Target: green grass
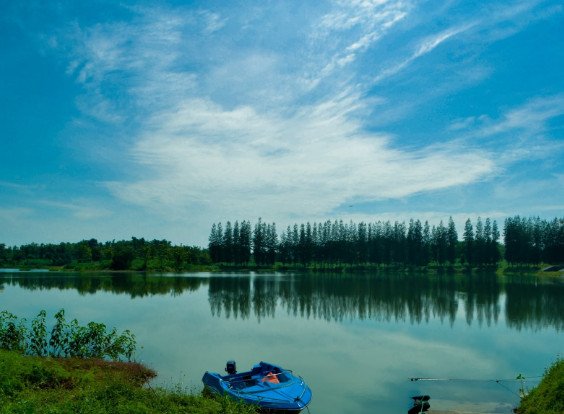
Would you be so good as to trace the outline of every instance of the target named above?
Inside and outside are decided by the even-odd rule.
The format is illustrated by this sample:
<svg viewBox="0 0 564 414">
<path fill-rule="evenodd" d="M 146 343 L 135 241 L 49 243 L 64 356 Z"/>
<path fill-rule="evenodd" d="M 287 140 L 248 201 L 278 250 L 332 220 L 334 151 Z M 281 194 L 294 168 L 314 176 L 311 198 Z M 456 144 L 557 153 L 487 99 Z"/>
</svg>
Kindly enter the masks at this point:
<svg viewBox="0 0 564 414">
<path fill-rule="evenodd" d="M 523 398 L 517 412 L 520 414 L 559 414 L 564 413 L 564 359 L 559 359 L 550 367 L 549 367 L 538 386 L 531 390 L 529 394 Z"/>
<path fill-rule="evenodd" d="M 132 414 L 140 413 L 249 414 L 256 412 L 254 407 L 240 404 L 226 398 L 208 398 L 201 395 L 189 394 L 178 390 L 174 391 L 147 387 L 147 382 L 156 376 L 155 372 L 137 363 L 111 362 L 96 359 L 56 358 L 46 358 L 25 356 L 17 352 L 0 350 L 0 414 L 25 413 L 51 414 L 60 413 L 87 413 L 91 414 L 104 413 Z"/>
</svg>

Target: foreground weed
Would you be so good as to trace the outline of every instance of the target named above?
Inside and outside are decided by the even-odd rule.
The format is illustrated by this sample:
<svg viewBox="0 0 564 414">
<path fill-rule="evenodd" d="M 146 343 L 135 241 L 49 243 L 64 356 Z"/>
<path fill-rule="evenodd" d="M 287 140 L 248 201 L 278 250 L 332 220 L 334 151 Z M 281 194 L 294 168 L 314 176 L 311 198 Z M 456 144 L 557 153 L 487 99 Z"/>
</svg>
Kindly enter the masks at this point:
<svg viewBox="0 0 564 414">
<path fill-rule="evenodd" d="M 46 327 L 46 313 L 43 309 L 31 323 L 31 329 L 27 328 L 25 319 L 20 320 L 14 315 L 7 311 L 0 312 L 0 349 L 24 351 L 27 355 L 40 356 L 65 357 L 96 358 L 106 358 L 112 360 L 131 360 L 136 349 L 136 342 L 135 337 L 128 329 L 119 334 L 115 328 L 109 331 L 103 323 L 90 322 L 85 326 L 81 326 L 75 318 L 68 324 L 65 319 L 64 309 L 55 314 L 55 323 L 49 334 Z"/>
</svg>

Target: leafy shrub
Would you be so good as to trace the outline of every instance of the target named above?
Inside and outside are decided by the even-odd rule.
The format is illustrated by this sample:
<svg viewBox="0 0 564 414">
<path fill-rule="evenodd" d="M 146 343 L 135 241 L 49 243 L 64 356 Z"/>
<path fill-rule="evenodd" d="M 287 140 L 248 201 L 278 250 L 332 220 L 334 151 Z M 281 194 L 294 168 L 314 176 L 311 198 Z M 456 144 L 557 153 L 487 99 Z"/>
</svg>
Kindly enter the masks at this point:
<svg viewBox="0 0 564 414">
<path fill-rule="evenodd" d="M 49 346 L 51 350 L 51 355 L 57 357 L 61 357 L 65 356 L 70 355 L 69 330 L 70 329 L 64 318 L 64 309 L 59 310 L 55 315 L 56 322 L 51 331 L 49 342 Z"/>
<path fill-rule="evenodd" d="M 28 335 L 29 343 L 28 342 L 27 352 L 31 355 L 46 356 L 48 352 L 46 336 L 47 334 L 45 318 L 46 318 L 46 313 L 43 309 L 38 315 L 32 322 L 31 330 Z"/>
<path fill-rule="evenodd" d="M 0 314 L 0 348 L 8 350 L 23 350 L 25 347 L 25 334 L 26 330 L 24 325 L 25 323 L 25 318 L 16 326 L 17 318 L 16 316 L 7 311 L 2 311 Z"/>
<path fill-rule="evenodd" d="M 46 325 L 46 313 L 43 309 L 32 322 L 30 331 L 26 327 L 24 318 L 17 325 L 17 317 L 6 311 L 0 312 L 0 349 L 24 351 L 27 355 L 65 357 L 96 358 L 107 358 L 113 360 L 119 360 L 124 358 L 130 361 L 136 349 L 136 342 L 134 336 L 128 329 L 119 335 L 114 327 L 109 333 L 103 323 L 90 322 L 85 326 L 80 326 L 76 318 L 67 324 L 64 315 L 64 310 L 62 309 L 54 315 L 56 322 L 48 335 Z"/>
</svg>

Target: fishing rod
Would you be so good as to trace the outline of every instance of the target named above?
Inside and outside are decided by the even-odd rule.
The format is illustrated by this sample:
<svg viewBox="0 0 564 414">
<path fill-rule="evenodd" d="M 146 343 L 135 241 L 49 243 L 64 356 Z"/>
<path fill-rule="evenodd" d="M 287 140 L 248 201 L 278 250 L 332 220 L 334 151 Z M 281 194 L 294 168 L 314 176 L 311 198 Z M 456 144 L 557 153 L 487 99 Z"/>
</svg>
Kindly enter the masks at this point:
<svg viewBox="0 0 564 414">
<path fill-rule="evenodd" d="M 465 381 L 486 382 L 490 382 L 513 381 L 521 381 L 527 379 L 533 379 L 542 378 L 542 375 L 536 376 L 528 376 L 526 377 L 521 375 L 517 377 L 509 379 L 487 379 L 465 378 L 443 378 L 421 377 L 412 377 L 408 378 L 411 382 L 418 381 Z"/>
<path fill-rule="evenodd" d="M 465 378 L 441 378 L 419 377 L 410 377 L 409 380 L 413 382 L 418 381 L 428 381 L 437 382 L 442 381 L 446 382 L 453 381 L 480 382 L 494 382 L 513 394 L 517 395 L 518 397 L 522 397 L 525 393 L 524 382 L 528 379 L 535 379 L 542 378 L 542 375 L 536 376 L 532 376 L 526 377 L 520 374 L 516 378 L 506 379 L 477 379 Z M 521 383 L 520 394 L 514 391 L 501 382 L 511 382 L 513 381 L 520 381 Z"/>
</svg>

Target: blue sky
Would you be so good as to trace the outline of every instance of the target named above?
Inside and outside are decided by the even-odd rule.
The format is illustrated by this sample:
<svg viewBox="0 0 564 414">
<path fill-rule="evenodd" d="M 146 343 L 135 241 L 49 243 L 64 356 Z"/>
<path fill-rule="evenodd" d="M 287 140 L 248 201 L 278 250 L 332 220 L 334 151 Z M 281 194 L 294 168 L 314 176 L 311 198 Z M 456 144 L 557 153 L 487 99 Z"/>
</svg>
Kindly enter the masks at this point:
<svg viewBox="0 0 564 414">
<path fill-rule="evenodd" d="M 102 241 L 134 237 L 165 238 L 176 243 L 206 245 L 212 222 L 241 219 L 275 221 L 280 228 L 292 223 L 340 218 L 361 221 L 423 219 L 435 224 L 452 216 L 460 227 L 466 218 L 489 217 L 502 221 L 510 215 L 564 216 L 564 8 L 559 1 L 331 1 L 41 2 L 1 1 L 0 7 L 0 242 L 12 245 L 33 242 L 75 241 L 93 237 Z"/>
</svg>

